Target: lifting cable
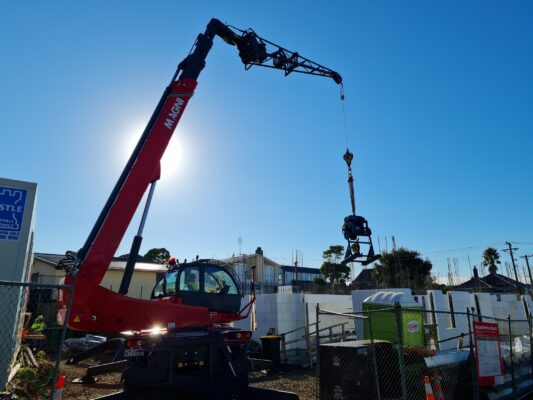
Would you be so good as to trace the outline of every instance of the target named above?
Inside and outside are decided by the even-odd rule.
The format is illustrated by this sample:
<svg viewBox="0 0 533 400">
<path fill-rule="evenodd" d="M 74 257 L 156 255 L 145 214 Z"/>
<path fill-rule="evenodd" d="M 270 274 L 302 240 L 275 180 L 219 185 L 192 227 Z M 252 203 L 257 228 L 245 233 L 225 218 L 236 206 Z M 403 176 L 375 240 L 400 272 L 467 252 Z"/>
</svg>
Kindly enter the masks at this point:
<svg viewBox="0 0 533 400">
<path fill-rule="evenodd" d="M 347 165 L 348 171 L 348 181 L 352 213 L 354 216 L 356 211 L 355 202 L 354 181 L 351 167 L 351 163 L 353 159 L 353 154 L 349 150 L 347 121 L 346 116 L 344 87 L 342 82 L 340 85 L 340 99 L 342 107 L 343 120 L 344 132 L 346 148 L 346 153 L 342 156 Z"/>
</svg>

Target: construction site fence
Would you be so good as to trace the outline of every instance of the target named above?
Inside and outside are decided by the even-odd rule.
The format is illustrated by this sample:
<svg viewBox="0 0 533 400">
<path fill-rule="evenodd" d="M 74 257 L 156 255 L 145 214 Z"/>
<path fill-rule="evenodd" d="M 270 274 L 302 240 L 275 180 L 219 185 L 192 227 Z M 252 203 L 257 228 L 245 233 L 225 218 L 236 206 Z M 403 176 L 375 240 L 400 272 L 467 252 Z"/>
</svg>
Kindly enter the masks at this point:
<svg viewBox="0 0 533 400">
<path fill-rule="evenodd" d="M 70 285 L 29 282 L 0 281 L 0 306 L 2 318 L 0 324 L 0 398 L 53 399 L 57 380 L 63 347 L 67 333 L 66 324 L 60 325 L 57 320 L 58 309 L 57 294 L 60 289 L 73 289 Z"/>
<path fill-rule="evenodd" d="M 366 310 L 358 313 L 341 313 L 324 310 L 317 304 L 316 315 L 316 326 L 309 331 L 314 333 L 316 357 L 316 398 L 322 400 L 379 399 L 423 400 L 429 398 L 452 400 L 457 399 L 517 399 L 533 390 L 532 318 L 523 319 L 499 318 L 475 314 L 469 309 L 464 312 L 429 311 L 397 305 Z M 480 354 L 491 349 L 492 360 L 499 359 L 500 365 L 492 365 L 498 372 L 491 377 L 478 377 L 478 349 Z M 474 329 L 481 329 L 480 325 L 496 334 L 491 337 L 482 336 L 479 330 L 475 336 Z M 435 397 L 426 397 L 430 389 Z M 485 361 L 482 354 L 481 363 Z"/>
</svg>

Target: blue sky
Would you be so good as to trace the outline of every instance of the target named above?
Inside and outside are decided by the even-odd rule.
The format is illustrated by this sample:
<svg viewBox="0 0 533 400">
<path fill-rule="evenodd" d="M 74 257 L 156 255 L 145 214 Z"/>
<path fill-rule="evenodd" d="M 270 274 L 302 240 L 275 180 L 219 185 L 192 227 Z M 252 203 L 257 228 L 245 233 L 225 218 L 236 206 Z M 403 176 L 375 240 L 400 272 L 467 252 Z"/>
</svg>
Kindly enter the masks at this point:
<svg viewBox="0 0 533 400">
<path fill-rule="evenodd" d="M 433 261 L 436 273 L 445 275 L 447 258 L 458 258 L 461 275 L 469 275 L 467 256 L 477 265 L 484 246 L 492 244 L 501 249 L 505 240 L 517 242 L 518 255 L 533 253 L 532 169 L 533 119 L 533 3 L 525 1 L 370 2 L 366 1 L 300 2 L 206 2 L 144 1 L 36 2 L 3 2 L 0 8 L 0 85 L 0 129 L 2 140 L 0 176 L 39 183 L 36 234 L 36 251 L 60 253 L 81 247 L 121 171 L 129 153 L 175 69 L 212 16 L 242 28 L 253 27 L 258 34 L 338 71 L 344 77 L 350 149 L 355 153 L 354 169 L 358 212 L 366 217 L 383 248 L 394 234 L 397 244 L 418 250 Z M 163 173 L 145 231 L 143 249 L 165 246 L 178 258 L 225 257 L 239 251 L 238 237 L 242 237 L 243 253 L 262 245 L 266 255 L 281 263 L 289 263 L 295 250 L 302 252 L 305 266 L 320 266 L 322 251 L 332 244 L 344 244 L 340 225 L 350 209 L 343 155 L 345 144 L 338 85 L 329 79 L 294 75 L 285 78 L 279 70 L 255 69 L 245 72 L 234 49 L 218 40 L 211 53 L 195 94 L 185 113 L 165 160 Z M 138 222 L 136 218 L 118 253 L 126 253 Z"/>
</svg>

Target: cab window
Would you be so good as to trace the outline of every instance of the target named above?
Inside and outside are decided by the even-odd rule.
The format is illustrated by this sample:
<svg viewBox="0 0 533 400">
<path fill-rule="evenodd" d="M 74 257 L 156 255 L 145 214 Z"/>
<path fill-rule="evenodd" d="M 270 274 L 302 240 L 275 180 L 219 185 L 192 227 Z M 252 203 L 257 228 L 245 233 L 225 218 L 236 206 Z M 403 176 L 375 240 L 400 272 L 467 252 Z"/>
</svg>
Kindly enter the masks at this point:
<svg viewBox="0 0 533 400">
<path fill-rule="evenodd" d="M 200 279 L 199 281 L 200 274 L 200 270 L 198 266 L 193 266 L 191 267 L 187 267 L 182 270 L 180 276 L 179 287 L 180 291 L 185 292 L 199 292 L 200 288 Z"/>
<path fill-rule="evenodd" d="M 204 265 L 204 290 L 206 293 L 223 294 L 238 294 L 237 286 L 234 281 L 228 273 L 224 270 L 216 266 L 210 265 Z"/>
<path fill-rule="evenodd" d="M 171 271 L 166 274 L 158 283 L 154 289 L 152 297 L 156 298 L 159 297 L 164 297 L 172 295 L 176 293 L 176 279 L 177 271 Z"/>
</svg>

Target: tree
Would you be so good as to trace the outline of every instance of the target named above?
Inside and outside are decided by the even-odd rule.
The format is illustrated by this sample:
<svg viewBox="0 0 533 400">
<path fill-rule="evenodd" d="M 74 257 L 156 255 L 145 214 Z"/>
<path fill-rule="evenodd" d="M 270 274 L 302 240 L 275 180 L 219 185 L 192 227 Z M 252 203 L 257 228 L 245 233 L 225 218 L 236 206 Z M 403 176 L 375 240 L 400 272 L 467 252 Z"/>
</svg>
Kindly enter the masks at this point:
<svg viewBox="0 0 533 400">
<path fill-rule="evenodd" d="M 321 277 L 317 277 L 313 279 L 313 283 L 318 286 L 326 286 L 327 283 L 325 279 Z"/>
<path fill-rule="evenodd" d="M 143 256 L 155 263 L 161 264 L 165 264 L 170 256 L 170 252 L 165 248 L 152 248 Z"/>
<path fill-rule="evenodd" d="M 500 260 L 500 256 L 498 252 L 495 248 L 490 247 L 486 249 L 485 249 L 482 255 L 483 259 L 482 263 L 483 265 L 488 267 L 488 269 L 489 273 L 494 274 L 496 273 L 498 269 L 497 264 L 501 264 Z"/>
<path fill-rule="evenodd" d="M 417 251 L 412 250 L 402 247 L 389 253 L 384 251 L 381 258 L 374 268 L 375 279 L 379 286 L 387 288 L 408 286 L 414 290 L 426 288 L 432 284 L 431 272 L 432 264 L 428 259 L 422 259 Z"/>
<path fill-rule="evenodd" d="M 323 252 L 323 257 L 324 261 L 320 269 L 323 276 L 330 282 L 334 285 L 340 283 L 345 284 L 350 275 L 350 270 L 348 266 L 339 264 L 344 251 L 344 247 L 340 245 L 329 246 L 329 248 Z"/>
</svg>

